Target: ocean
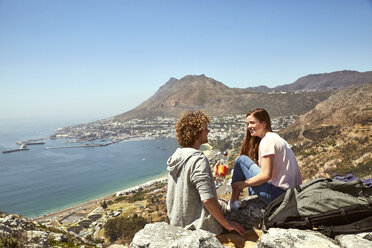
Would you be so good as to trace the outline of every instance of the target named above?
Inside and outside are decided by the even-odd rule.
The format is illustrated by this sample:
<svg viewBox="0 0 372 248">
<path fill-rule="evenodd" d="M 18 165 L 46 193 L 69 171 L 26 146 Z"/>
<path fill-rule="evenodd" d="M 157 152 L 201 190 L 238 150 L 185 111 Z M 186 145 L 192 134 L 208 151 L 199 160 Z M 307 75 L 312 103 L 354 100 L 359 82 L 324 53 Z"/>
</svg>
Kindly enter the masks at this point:
<svg viewBox="0 0 372 248">
<path fill-rule="evenodd" d="M 145 140 L 122 142 L 107 146 L 98 147 L 54 149 L 50 150 L 45 149 L 46 146 L 68 145 L 65 140 L 46 140 L 44 145 L 37 145 L 27 146 L 31 150 L 4 154 L 0 153 L 0 212 L 13 213 L 33 218 L 107 195 L 148 181 L 157 178 L 166 174 L 166 161 L 178 146 L 176 139 L 165 139 Z M 0 151 L 18 148 L 17 141 L 45 137 L 53 134 L 57 128 L 78 123 L 51 121 L 44 122 L 36 121 L 0 121 Z"/>
</svg>

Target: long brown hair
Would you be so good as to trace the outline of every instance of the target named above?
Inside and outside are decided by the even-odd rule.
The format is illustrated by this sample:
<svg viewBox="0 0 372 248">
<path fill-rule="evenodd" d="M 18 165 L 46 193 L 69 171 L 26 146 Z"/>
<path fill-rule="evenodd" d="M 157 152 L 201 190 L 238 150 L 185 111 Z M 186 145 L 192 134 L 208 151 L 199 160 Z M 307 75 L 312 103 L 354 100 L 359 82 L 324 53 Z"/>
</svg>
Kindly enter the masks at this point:
<svg viewBox="0 0 372 248">
<path fill-rule="evenodd" d="M 254 162 L 258 164 L 258 149 L 261 138 L 256 136 L 252 136 L 247 128 L 245 137 L 243 141 L 243 143 L 241 147 L 240 155 L 245 155 L 251 158 Z M 262 108 L 258 108 L 248 112 L 246 115 L 246 118 L 251 115 L 261 122 L 265 122 L 266 124 L 266 128 L 265 126 L 266 131 L 272 131 L 270 117 L 266 110 Z"/>
</svg>

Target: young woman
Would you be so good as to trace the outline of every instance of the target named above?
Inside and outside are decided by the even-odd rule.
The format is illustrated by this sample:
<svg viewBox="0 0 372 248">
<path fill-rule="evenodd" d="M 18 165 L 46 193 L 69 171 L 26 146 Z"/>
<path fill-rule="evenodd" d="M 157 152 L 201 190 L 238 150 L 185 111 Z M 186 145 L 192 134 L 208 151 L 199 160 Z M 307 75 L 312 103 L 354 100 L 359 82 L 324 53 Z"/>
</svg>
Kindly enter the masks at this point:
<svg viewBox="0 0 372 248">
<path fill-rule="evenodd" d="M 272 132 L 270 117 L 266 110 L 259 108 L 249 111 L 246 116 L 247 128 L 245 137 L 241 148 L 240 155 L 236 160 L 232 178 L 232 195 L 228 205 L 228 211 L 237 210 L 240 206 L 238 201 L 240 193 L 247 186 L 250 195 L 255 194 L 261 199 L 268 204 L 288 189 L 296 186 L 302 183 L 302 177 L 294 154 L 286 141 L 277 134 Z"/>
</svg>

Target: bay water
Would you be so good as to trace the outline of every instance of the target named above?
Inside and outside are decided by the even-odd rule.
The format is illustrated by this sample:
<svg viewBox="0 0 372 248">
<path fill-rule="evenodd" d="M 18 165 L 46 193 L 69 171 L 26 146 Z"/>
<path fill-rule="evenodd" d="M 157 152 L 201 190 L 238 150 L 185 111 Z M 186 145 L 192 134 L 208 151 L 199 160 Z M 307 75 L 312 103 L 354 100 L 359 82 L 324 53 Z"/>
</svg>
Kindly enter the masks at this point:
<svg viewBox="0 0 372 248">
<path fill-rule="evenodd" d="M 33 145 L 27 147 L 31 150 L 4 154 L 0 153 L 0 212 L 20 214 L 32 218 L 69 207 L 113 193 L 137 185 L 141 184 L 166 174 L 166 161 L 178 146 L 176 139 L 167 139 L 144 140 L 121 142 L 112 145 L 100 147 L 68 148 L 48 150 L 44 147 L 71 145 L 65 144 L 66 140 L 45 140 L 45 145 Z M 44 137 L 53 134 L 56 129 L 71 124 L 78 124 L 78 122 L 72 123 L 57 121 L 7 121 L 0 123 L 0 151 L 18 148 L 17 141 Z"/>
</svg>

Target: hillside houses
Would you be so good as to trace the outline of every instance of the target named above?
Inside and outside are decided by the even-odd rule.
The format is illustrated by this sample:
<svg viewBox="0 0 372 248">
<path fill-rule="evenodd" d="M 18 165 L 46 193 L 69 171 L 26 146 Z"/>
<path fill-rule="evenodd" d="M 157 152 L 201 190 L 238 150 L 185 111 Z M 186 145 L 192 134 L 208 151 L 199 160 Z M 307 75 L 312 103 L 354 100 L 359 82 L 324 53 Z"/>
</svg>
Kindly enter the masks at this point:
<svg viewBox="0 0 372 248">
<path fill-rule="evenodd" d="M 158 118 L 136 119 L 124 122 L 120 122 L 113 118 L 98 121 L 85 124 L 81 124 L 76 126 L 71 126 L 58 129 L 55 135 L 56 138 L 67 139 L 75 139 L 71 142 L 84 142 L 96 140 L 112 140 L 121 141 L 137 139 L 174 138 L 176 135 L 174 126 L 176 122 L 176 118 L 168 118 L 156 117 Z M 231 139 L 231 140 L 240 139 L 244 136 L 246 130 L 245 115 L 228 115 L 224 116 L 212 117 L 209 126 L 210 131 L 209 136 L 210 141 L 218 140 Z M 272 126 L 275 132 L 282 129 L 295 121 L 296 116 L 286 116 L 284 117 L 276 118 L 272 120 Z"/>
</svg>

